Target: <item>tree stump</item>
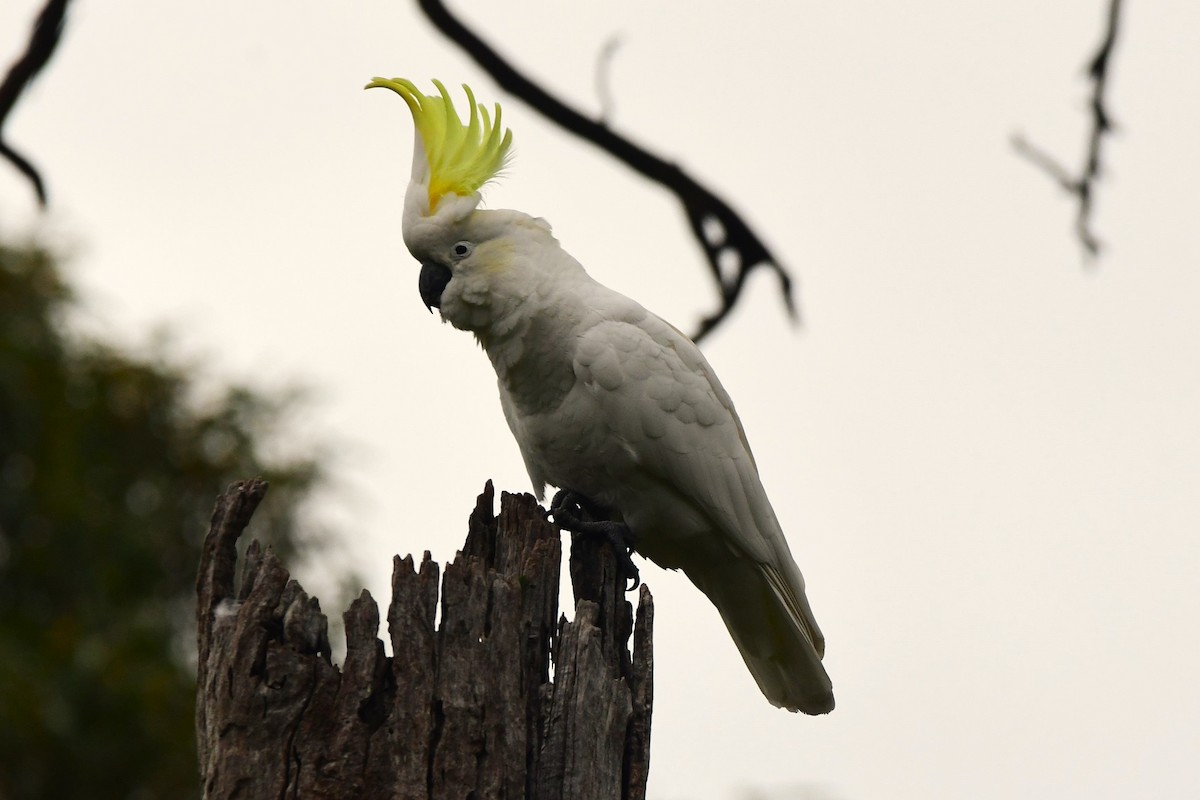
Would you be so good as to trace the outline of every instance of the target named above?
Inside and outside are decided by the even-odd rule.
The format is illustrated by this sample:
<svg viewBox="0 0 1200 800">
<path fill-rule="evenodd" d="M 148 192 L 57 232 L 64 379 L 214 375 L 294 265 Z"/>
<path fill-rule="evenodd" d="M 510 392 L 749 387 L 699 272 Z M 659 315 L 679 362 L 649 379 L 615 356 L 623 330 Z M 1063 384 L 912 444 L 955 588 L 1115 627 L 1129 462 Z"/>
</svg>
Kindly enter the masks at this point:
<svg viewBox="0 0 1200 800">
<path fill-rule="evenodd" d="M 272 553 L 253 542 L 247 550 L 241 583 L 235 586 L 236 542 L 268 488 L 261 479 L 236 483 L 219 498 L 204 546 L 197 585 L 198 661 L 197 742 L 205 798 L 402 798 L 415 800 L 509 798 L 642 800 L 647 780 L 652 696 L 652 597 L 644 585 L 639 591 L 636 627 L 616 562 L 607 545 L 584 536 L 573 539 L 571 561 L 576 615 L 571 622 L 557 613 L 561 548 L 558 531 L 531 496 L 502 493 L 499 516 L 493 515 L 493 488 L 489 481 L 469 519 L 467 539 L 454 561 L 445 566 L 437 624 L 439 569 L 426 552 L 418 568 L 411 556 L 395 559 L 387 620 L 393 655 L 388 657 L 378 635 L 380 616 L 376 603 L 365 589 L 344 614 L 347 650 L 341 670 L 331 662 L 326 617 Z"/>
</svg>

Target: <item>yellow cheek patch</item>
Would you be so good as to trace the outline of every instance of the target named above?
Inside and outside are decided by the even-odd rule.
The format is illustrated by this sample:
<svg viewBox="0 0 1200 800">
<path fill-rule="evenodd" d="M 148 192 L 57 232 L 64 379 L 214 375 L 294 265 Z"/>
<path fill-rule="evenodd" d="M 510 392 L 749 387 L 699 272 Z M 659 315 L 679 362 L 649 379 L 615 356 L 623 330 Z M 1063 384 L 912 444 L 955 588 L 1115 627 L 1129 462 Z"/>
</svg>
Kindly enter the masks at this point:
<svg viewBox="0 0 1200 800">
<path fill-rule="evenodd" d="M 473 256 L 475 263 L 480 264 L 479 269 L 486 274 L 502 273 L 509 268 L 515 249 L 512 242 L 504 240 L 490 240 L 482 243 L 477 247 Z"/>
<path fill-rule="evenodd" d="M 471 89 L 463 84 L 470 111 L 468 123 L 464 125 L 446 89 L 440 81 L 432 81 L 440 94 L 435 96 L 422 94 L 411 81 L 402 78 L 388 79 L 376 77 L 364 88 L 387 87 L 401 96 L 409 107 L 428 162 L 430 212 L 434 211 L 440 198 L 448 194 L 467 196 L 474 193 L 503 170 L 507 163 L 512 140 L 511 131 L 501 129 L 501 105 L 495 104 L 494 122 L 483 104 L 477 103 Z"/>
</svg>

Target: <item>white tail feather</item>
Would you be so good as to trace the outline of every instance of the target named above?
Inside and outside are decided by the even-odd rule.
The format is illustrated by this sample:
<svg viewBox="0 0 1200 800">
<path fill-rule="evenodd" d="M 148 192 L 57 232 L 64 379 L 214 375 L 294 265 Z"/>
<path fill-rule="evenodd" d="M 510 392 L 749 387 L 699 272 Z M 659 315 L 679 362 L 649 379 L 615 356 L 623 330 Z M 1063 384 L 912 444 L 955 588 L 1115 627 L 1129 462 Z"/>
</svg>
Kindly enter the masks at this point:
<svg viewBox="0 0 1200 800">
<path fill-rule="evenodd" d="M 686 573 L 717 607 L 746 664 L 766 698 L 776 706 L 813 715 L 827 713 L 834 708 L 832 684 L 821 662 L 824 649 L 824 640 L 810 610 L 797 572 L 795 580 L 789 580 L 772 565 L 760 563 L 744 558 L 697 562 L 683 567 Z"/>
</svg>

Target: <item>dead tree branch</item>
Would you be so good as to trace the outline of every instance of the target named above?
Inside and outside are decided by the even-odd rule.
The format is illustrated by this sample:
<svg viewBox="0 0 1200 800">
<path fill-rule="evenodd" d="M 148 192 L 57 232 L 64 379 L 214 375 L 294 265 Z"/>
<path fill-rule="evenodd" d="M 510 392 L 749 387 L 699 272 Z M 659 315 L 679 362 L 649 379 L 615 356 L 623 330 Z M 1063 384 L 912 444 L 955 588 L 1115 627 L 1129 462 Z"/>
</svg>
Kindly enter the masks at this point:
<svg viewBox="0 0 1200 800">
<path fill-rule="evenodd" d="M 750 270 L 765 266 L 777 274 L 782 296 L 790 316 L 796 318 L 791 277 L 745 220 L 723 200 L 686 173 L 677 165 L 662 159 L 614 132 L 604 122 L 591 119 L 565 104 L 523 74 L 452 14 L 440 0 L 418 0 L 418 4 L 432 23 L 491 75 L 499 85 L 566 130 L 594 144 L 650 180 L 660 184 L 674 194 L 682 204 L 692 233 L 704 252 L 710 272 L 721 294 L 721 309 L 702 320 L 693 338 L 698 342 L 724 320 L 739 298 Z"/>
<path fill-rule="evenodd" d="M 1114 128 L 1105 103 L 1105 96 L 1111 60 L 1119 28 L 1121 0 L 1110 0 L 1105 34 L 1100 46 L 1087 67 L 1087 75 L 1092 84 L 1092 92 L 1089 104 L 1091 119 L 1085 160 L 1081 175 L 1077 177 L 1045 151 L 1018 133 L 1011 138 L 1016 151 L 1046 173 L 1068 193 L 1076 198 L 1078 206 L 1074 229 L 1087 258 L 1096 258 L 1101 248 L 1101 242 L 1092 229 L 1092 213 L 1096 182 L 1100 179 L 1102 170 L 1102 146 L 1105 138 Z"/>
<path fill-rule="evenodd" d="M 418 566 L 411 556 L 395 559 L 387 621 L 393 655 L 389 658 L 377 636 L 381 614 L 365 590 L 344 615 L 348 650 L 341 670 L 331 663 L 325 615 L 273 555 L 252 543 L 247 551 L 240 588 L 235 585 L 236 542 L 267 491 L 265 482 L 236 483 L 218 501 L 204 546 L 197 588 L 198 655 L 197 740 L 205 798 L 400 798 L 406 800 L 489 798 L 644 800 L 648 767 L 652 688 L 653 599 L 643 585 L 635 622 L 611 548 L 590 537 L 572 543 L 572 559 L 588 566 L 572 576 L 577 599 L 573 622 L 558 615 L 560 535 L 531 496 L 502 494 L 499 515 L 494 514 L 490 481 L 471 515 L 463 549 L 441 574 L 440 622 L 434 624 L 439 602 L 439 568 L 426 553 Z"/>
<path fill-rule="evenodd" d="M 8 144 L 4 137 L 3 130 L 10 114 L 24 90 L 28 87 L 50 60 L 60 40 L 69 0 L 48 0 L 37 18 L 26 50 L 20 58 L 13 64 L 0 87 L 0 156 L 6 159 L 31 182 L 40 206 L 44 208 L 47 204 L 47 192 L 41 175 L 31 162 Z"/>
</svg>

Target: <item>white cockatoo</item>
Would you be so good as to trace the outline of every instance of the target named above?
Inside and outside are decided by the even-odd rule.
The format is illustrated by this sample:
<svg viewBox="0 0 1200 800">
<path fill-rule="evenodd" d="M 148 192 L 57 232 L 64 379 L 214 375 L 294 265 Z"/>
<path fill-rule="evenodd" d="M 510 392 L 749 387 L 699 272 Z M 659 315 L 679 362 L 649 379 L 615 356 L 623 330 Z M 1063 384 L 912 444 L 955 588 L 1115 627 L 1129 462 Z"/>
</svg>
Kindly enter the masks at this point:
<svg viewBox="0 0 1200 800">
<path fill-rule="evenodd" d="M 825 644 L 805 594 L 804 583 L 761 482 L 751 451 L 731 400 L 696 345 L 681 332 L 634 301 L 598 283 L 558 244 L 547 221 L 513 210 L 481 210 L 479 189 L 506 165 L 512 134 L 502 128 L 499 104 L 491 116 L 464 85 L 470 116 L 464 124 L 443 85 L 434 80 L 438 95 L 424 95 L 408 80 L 375 78 L 366 88 L 386 87 L 401 95 L 412 113 L 416 129 L 414 160 L 403 212 L 403 239 L 421 266 L 419 289 L 423 300 L 453 326 L 473 333 L 495 367 L 502 407 L 540 500 L 547 484 L 567 490 L 629 529 L 636 552 L 664 567 L 682 570 L 715 605 L 763 695 L 774 705 L 813 715 L 834 709 L 831 681 L 821 663 Z"/>
</svg>

